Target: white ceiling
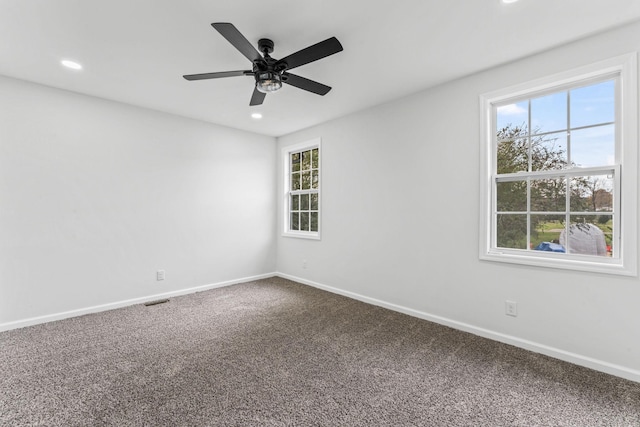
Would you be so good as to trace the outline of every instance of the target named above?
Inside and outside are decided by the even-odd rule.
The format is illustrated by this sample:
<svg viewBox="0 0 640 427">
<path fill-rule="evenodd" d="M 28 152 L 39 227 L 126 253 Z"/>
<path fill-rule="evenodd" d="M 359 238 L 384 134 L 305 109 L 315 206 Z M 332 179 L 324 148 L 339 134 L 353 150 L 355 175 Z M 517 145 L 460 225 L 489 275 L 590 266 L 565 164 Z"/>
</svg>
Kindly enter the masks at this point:
<svg viewBox="0 0 640 427">
<path fill-rule="evenodd" d="M 640 19 L 640 0 L 523 0 L 506 6 L 498 0 L 303 0 L 233 0 L 0 0 L 0 74 L 73 91 L 273 136 L 284 135 L 359 110 L 417 92 L 426 88 L 629 22 Z M 343 52 L 296 69 L 294 73 L 332 86 L 333 90 L 323 97 L 287 85 L 277 93 L 268 95 L 262 107 L 248 106 L 254 83 L 251 76 L 189 82 L 181 78 L 183 74 L 250 69 L 250 62 L 210 26 L 211 22 L 231 22 L 253 43 L 264 36 L 275 41 L 274 58 L 280 58 L 332 36 L 338 37 L 344 48 Z M 70 71 L 59 64 L 65 57 L 84 64 L 83 71 Z M 254 111 L 262 112 L 264 118 L 256 121 L 249 116 Z"/>
</svg>

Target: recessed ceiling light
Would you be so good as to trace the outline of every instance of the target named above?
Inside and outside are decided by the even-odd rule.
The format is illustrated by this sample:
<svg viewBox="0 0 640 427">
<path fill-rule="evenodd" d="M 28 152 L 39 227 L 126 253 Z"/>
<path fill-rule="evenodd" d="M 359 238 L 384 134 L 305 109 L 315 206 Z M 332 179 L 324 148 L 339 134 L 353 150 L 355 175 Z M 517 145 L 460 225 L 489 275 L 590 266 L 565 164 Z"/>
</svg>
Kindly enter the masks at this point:
<svg viewBox="0 0 640 427">
<path fill-rule="evenodd" d="M 519 0 L 501 0 L 502 3 L 507 4 L 514 3 L 518 1 Z"/>
<path fill-rule="evenodd" d="M 80 70 L 83 68 L 82 65 L 74 61 L 70 60 L 62 60 L 61 63 L 64 66 L 71 69 L 76 70 Z"/>
<path fill-rule="evenodd" d="M 251 116 L 254 119 L 261 119 L 263 117 L 261 113 L 252 113 Z"/>
</svg>

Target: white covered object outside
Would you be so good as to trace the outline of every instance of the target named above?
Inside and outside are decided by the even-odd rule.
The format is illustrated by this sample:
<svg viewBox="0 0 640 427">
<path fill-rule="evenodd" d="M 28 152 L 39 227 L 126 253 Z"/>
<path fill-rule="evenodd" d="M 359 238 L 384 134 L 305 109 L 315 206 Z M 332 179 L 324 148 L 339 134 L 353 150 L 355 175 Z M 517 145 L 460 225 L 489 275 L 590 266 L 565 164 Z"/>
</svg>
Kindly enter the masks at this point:
<svg viewBox="0 0 640 427">
<path fill-rule="evenodd" d="M 579 254 L 603 256 L 607 256 L 607 250 L 605 238 L 603 231 L 594 224 L 587 223 L 571 224 L 569 230 L 569 237 L 567 245 L 566 232 L 564 229 L 560 234 L 559 239 L 559 243 L 568 249 L 567 253 Z"/>
</svg>

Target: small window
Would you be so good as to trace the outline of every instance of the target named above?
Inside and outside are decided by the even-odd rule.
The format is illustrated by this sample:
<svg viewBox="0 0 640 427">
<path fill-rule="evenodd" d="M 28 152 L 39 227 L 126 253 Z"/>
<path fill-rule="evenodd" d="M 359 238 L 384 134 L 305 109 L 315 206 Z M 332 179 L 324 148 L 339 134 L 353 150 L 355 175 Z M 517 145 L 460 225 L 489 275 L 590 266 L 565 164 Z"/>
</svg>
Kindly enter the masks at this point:
<svg viewBox="0 0 640 427">
<path fill-rule="evenodd" d="M 483 229 L 481 233 L 481 258 L 501 261 L 635 275 L 636 261 L 632 258 L 637 244 L 636 217 L 636 139 L 633 129 L 637 127 L 636 98 L 632 90 L 635 73 L 635 56 L 611 61 L 615 64 L 584 73 L 577 72 L 571 76 L 557 76 L 525 86 L 481 97 L 485 130 L 486 162 L 483 166 Z"/>
<path fill-rule="evenodd" d="M 285 177 L 285 214 L 284 235 L 308 238 L 319 238 L 320 234 L 320 140 L 316 140 L 290 147 L 285 147 L 284 151 Z"/>
</svg>

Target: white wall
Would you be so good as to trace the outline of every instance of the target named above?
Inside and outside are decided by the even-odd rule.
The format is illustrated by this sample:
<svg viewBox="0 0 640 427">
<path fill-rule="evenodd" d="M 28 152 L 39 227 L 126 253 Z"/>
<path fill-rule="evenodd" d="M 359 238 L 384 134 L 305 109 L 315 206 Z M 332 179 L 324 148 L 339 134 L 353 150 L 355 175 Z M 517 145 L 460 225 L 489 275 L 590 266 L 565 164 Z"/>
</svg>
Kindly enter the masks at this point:
<svg viewBox="0 0 640 427">
<path fill-rule="evenodd" d="M 0 286 L 0 330 L 80 313 L 89 308 L 110 308 L 123 302 L 134 302 L 149 297 L 271 273 L 275 270 L 275 139 L 1 77 L 0 82 Z M 158 269 L 166 270 L 166 281 L 155 281 Z"/>
<path fill-rule="evenodd" d="M 479 212 L 479 98 L 480 94 L 640 49 L 640 23 L 468 77 L 409 97 L 278 139 L 279 148 L 316 137 L 322 137 L 322 241 L 278 237 L 277 267 L 283 275 L 480 334 L 625 377 L 640 381 L 640 283 L 639 279 L 484 262 L 478 260 Z M 518 301 L 518 318 L 504 316 L 504 302 L 508 299 Z M 279 199 L 279 224 L 284 209 Z M 278 198 L 284 191 L 279 179 Z M 307 259 L 307 269 L 302 266 L 302 259 Z M 279 154 L 279 171 L 283 162 Z"/>
</svg>

